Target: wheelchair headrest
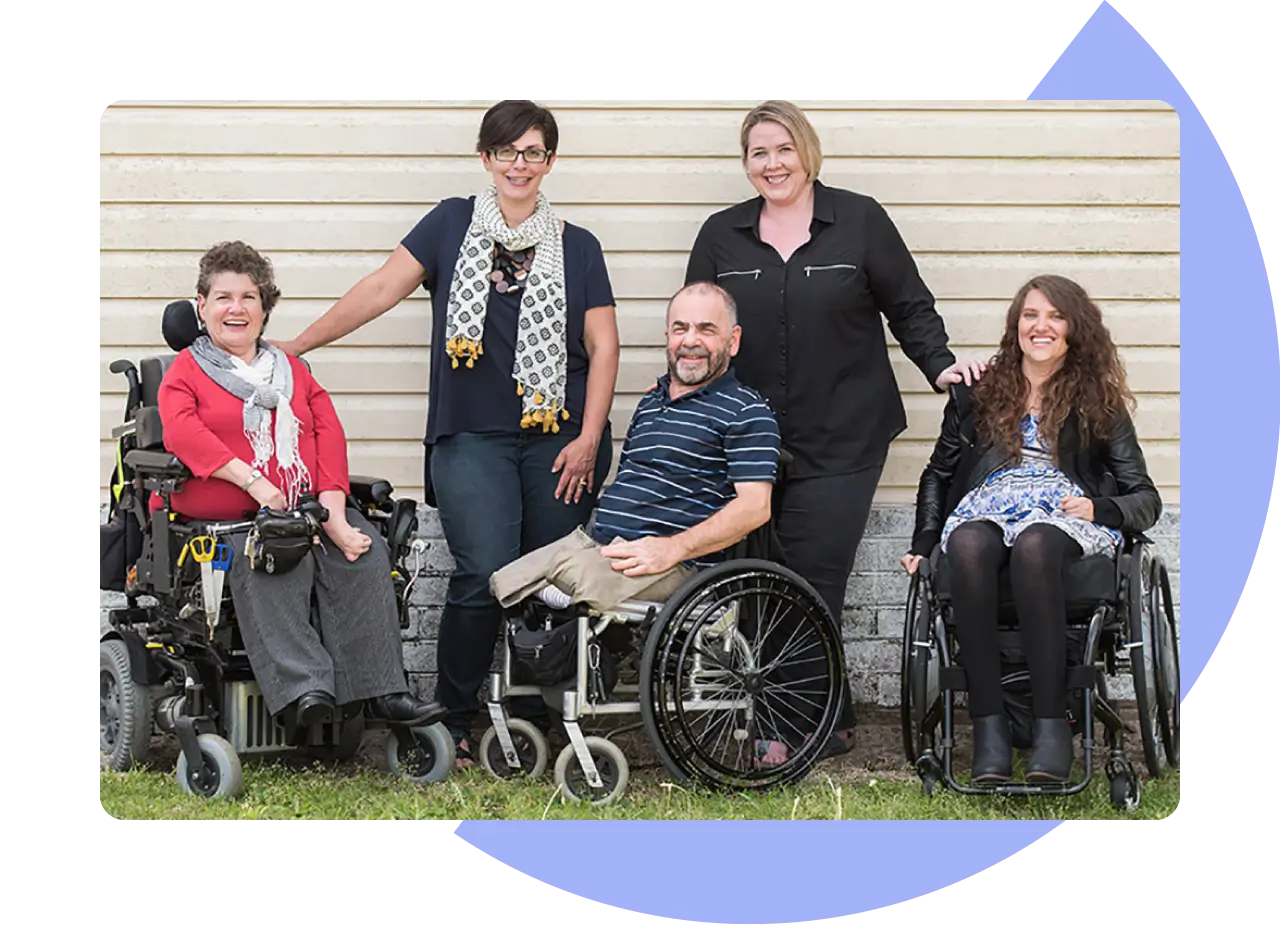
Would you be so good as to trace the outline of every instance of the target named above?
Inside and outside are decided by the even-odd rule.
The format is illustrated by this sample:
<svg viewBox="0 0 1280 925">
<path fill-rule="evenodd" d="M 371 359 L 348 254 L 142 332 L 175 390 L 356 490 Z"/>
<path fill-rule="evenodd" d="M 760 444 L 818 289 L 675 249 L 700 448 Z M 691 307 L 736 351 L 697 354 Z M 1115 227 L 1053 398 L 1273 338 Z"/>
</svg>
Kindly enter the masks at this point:
<svg viewBox="0 0 1280 925">
<path fill-rule="evenodd" d="M 194 299 L 185 299 L 172 302 L 165 307 L 162 323 L 162 332 L 167 345 L 176 352 L 180 352 L 191 345 L 202 332 Z"/>
</svg>

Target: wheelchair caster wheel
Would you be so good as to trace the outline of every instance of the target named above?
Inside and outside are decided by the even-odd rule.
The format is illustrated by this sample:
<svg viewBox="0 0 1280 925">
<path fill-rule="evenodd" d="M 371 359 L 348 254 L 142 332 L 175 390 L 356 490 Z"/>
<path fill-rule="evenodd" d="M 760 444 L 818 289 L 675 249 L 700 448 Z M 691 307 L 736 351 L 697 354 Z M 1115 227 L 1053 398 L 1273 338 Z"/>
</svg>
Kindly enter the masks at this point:
<svg viewBox="0 0 1280 925">
<path fill-rule="evenodd" d="M 451 737 L 441 722 L 425 727 L 394 727 L 387 733 L 385 755 L 387 770 L 394 777 L 403 777 L 415 783 L 432 783 L 444 781 L 449 775 L 454 760 L 454 746 Z M 412 744 L 401 741 L 402 737 L 411 740 Z"/>
<path fill-rule="evenodd" d="M 547 740 L 537 726 L 523 719 L 508 719 L 507 724 L 520 766 L 514 770 L 507 762 L 495 727 L 490 727 L 481 738 L 478 748 L 479 760 L 484 769 L 497 779 L 509 779 L 520 776 L 532 779 L 540 777 L 546 771 L 549 751 Z"/>
<path fill-rule="evenodd" d="M 565 746 L 558 757 L 554 770 L 554 779 L 567 799 L 573 802 L 588 802 L 595 805 L 605 805 L 616 801 L 626 789 L 629 779 L 629 766 L 624 754 L 613 742 L 594 736 L 587 736 L 585 740 L 586 747 L 595 764 L 603 786 L 595 789 L 588 783 L 584 770 L 578 760 L 572 744 Z"/>
<path fill-rule="evenodd" d="M 1113 806 L 1118 812 L 1128 812 L 1138 807 L 1140 800 L 1140 783 L 1136 772 L 1131 769 L 1110 775 L 1110 799 Z"/>
<path fill-rule="evenodd" d="M 197 769 L 190 766 L 185 753 L 180 753 L 175 774 L 184 793 L 210 798 L 230 799 L 243 792 L 243 778 L 241 762 L 232 745 L 224 738 L 211 734 L 200 734 L 197 739 L 205 767 Z"/>
</svg>

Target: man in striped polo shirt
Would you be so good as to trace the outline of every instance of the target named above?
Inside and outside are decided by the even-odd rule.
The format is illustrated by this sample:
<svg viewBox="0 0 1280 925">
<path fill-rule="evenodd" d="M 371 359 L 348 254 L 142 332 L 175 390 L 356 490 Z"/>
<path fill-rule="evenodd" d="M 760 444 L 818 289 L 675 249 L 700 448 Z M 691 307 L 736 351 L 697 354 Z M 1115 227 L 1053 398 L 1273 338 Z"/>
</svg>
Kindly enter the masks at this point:
<svg viewBox="0 0 1280 925">
<path fill-rule="evenodd" d="M 742 337 L 732 296 L 716 285 L 703 282 L 684 287 L 670 300 L 667 312 L 667 374 L 639 401 L 624 443 L 615 481 L 602 493 L 590 535 L 581 529 L 520 559 L 493 575 L 490 589 L 507 608 L 534 594 L 556 607 L 582 601 L 602 611 L 627 599 L 666 600 L 689 576 L 694 568 L 724 559 L 723 551 L 769 520 L 780 446 L 779 428 L 764 397 L 739 383 L 729 366 Z"/>
</svg>

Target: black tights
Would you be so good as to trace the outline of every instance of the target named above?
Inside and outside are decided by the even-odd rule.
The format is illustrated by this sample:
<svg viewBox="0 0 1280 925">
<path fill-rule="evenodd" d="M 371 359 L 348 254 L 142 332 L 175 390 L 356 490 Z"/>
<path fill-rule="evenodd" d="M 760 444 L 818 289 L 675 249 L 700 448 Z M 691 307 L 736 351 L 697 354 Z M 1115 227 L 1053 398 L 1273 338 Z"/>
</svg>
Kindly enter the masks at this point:
<svg viewBox="0 0 1280 925">
<path fill-rule="evenodd" d="M 1023 650 L 1031 680 L 1033 717 L 1039 718 L 1064 718 L 1066 711 L 1066 610 L 1063 572 L 1066 565 L 1084 554 L 1080 546 L 1064 532 L 1048 524 L 1036 524 L 1021 533 L 1010 551 L 1004 544 L 1001 528 L 992 522 L 976 520 L 962 524 L 951 533 L 947 545 L 956 630 L 968 682 L 970 714 L 973 718 L 1000 714 L 1004 709 L 997 630 L 998 572 L 1008 556 L 1011 583 Z"/>
</svg>

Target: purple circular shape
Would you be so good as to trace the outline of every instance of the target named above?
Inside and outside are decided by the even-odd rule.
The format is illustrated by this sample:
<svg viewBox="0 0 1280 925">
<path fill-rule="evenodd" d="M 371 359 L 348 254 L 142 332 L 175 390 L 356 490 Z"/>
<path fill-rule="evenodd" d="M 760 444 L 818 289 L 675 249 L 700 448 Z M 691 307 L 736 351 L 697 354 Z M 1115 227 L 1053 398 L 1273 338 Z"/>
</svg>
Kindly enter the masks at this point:
<svg viewBox="0 0 1280 925">
<path fill-rule="evenodd" d="M 1181 356 L 1187 360 L 1181 402 L 1181 562 L 1192 564 L 1192 580 L 1181 583 L 1181 598 L 1195 617 L 1181 626 L 1181 693 L 1185 697 L 1216 647 L 1242 591 L 1254 556 L 1264 523 L 1275 465 L 1280 409 L 1268 402 L 1238 403 L 1239 391 L 1274 382 L 1278 367 L 1275 319 L 1261 252 L 1243 198 L 1222 153 L 1199 112 L 1158 55 L 1109 4 L 1103 3 L 1035 90 L 1030 99 L 1160 99 L 1174 106 L 1181 120 Z M 956 883 L 1010 856 L 1050 831 L 1057 822 L 463 822 L 456 833 L 493 857 L 544 882 L 591 899 L 638 912 L 703 922 L 797 922 L 853 914 L 901 902 Z M 1232 447 L 1232 478 L 1236 495 L 1249 503 L 1234 505 L 1210 501 L 1224 444 Z M 754 871 L 768 871 L 763 886 L 742 880 Z M 1232 325 L 1219 324 L 1221 309 L 1230 307 Z M 1234 335 L 1244 326 L 1255 333 L 1247 339 Z M 1216 360 L 1231 356 L 1229 372 Z"/>
</svg>

